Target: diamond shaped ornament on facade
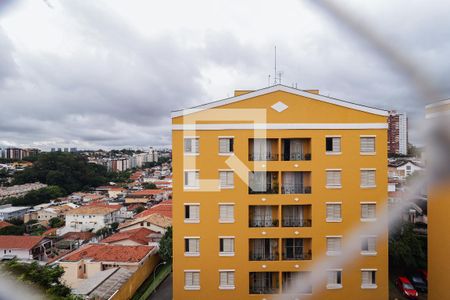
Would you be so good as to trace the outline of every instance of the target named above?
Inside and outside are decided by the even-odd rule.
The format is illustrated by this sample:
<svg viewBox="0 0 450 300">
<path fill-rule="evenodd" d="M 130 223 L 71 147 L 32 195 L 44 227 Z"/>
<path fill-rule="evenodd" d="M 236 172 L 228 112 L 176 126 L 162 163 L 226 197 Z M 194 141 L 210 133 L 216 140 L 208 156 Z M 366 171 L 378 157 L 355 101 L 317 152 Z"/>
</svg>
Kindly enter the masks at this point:
<svg viewBox="0 0 450 300">
<path fill-rule="evenodd" d="M 277 111 L 277 112 L 281 112 L 287 109 L 288 107 L 287 105 L 280 101 L 271 106 L 271 108 Z"/>
</svg>

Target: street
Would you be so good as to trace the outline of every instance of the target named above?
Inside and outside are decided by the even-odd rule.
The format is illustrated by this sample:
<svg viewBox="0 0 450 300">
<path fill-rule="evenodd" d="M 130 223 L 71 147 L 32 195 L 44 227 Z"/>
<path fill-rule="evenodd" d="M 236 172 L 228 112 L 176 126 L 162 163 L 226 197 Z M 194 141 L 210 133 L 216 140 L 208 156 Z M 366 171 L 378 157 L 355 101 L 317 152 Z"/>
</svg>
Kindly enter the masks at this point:
<svg viewBox="0 0 450 300">
<path fill-rule="evenodd" d="M 172 274 L 170 274 L 160 285 L 157 289 L 148 299 L 149 300 L 172 300 Z"/>
</svg>

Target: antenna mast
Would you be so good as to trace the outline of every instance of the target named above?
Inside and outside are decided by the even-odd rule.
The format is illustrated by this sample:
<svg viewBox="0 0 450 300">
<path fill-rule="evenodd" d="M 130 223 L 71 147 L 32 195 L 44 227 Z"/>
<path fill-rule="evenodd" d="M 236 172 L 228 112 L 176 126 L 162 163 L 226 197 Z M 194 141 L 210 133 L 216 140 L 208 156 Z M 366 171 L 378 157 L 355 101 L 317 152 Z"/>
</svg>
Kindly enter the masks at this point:
<svg viewBox="0 0 450 300">
<path fill-rule="evenodd" d="M 274 85 L 278 84 L 277 83 L 277 60 L 276 45 L 274 48 Z"/>
</svg>

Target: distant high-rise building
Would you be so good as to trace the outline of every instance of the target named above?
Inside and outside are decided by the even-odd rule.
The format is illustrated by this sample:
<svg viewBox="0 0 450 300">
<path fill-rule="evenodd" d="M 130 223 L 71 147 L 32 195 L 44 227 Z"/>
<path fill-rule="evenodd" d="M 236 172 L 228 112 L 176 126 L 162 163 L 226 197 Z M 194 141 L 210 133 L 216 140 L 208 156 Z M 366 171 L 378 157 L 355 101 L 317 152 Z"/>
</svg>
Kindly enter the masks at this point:
<svg viewBox="0 0 450 300">
<path fill-rule="evenodd" d="M 399 113 L 395 111 L 390 111 L 388 119 L 388 153 L 392 155 L 397 155 L 399 154 L 404 155 L 408 155 L 408 119 L 406 113 Z"/>
<path fill-rule="evenodd" d="M 51 148 L 51 152 L 56 152 L 56 148 Z"/>
</svg>

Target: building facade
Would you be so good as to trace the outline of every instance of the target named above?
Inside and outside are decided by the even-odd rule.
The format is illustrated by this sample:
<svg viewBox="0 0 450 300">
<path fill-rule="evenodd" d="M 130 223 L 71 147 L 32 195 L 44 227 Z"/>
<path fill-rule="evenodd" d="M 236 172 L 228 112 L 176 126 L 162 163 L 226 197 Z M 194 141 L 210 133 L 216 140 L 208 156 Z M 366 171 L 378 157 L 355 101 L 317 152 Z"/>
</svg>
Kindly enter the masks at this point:
<svg viewBox="0 0 450 300">
<path fill-rule="evenodd" d="M 377 223 L 377 217 L 386 213 L 387 190 L 387 112 L 319 95 L 317 91 L 305 91 L 278 85 L 255 91 L 236 91 L 235 97 L 172 113 L 173 145 L 173 244 L 174 254 L 173 299 L 276 299 L 282 297 L 309 299 L 388 299 L 388 261 L 387 224 Z M 363 232 L 354 237 L 355 228 L 366 228 Z M 326 267 L 316 267 L 327 261 Z M 353 247 L 354 253 L 345 252 Z"/>
<path fill-rule="evenodd" d="M 388 153 L 392 155 L 408 155 L 408 120 L 407 115 L 403 113 L 399 113 L 395 111 L 390 111 L 388 119 Z"/>
</svg>

